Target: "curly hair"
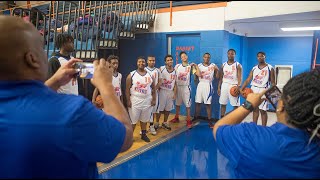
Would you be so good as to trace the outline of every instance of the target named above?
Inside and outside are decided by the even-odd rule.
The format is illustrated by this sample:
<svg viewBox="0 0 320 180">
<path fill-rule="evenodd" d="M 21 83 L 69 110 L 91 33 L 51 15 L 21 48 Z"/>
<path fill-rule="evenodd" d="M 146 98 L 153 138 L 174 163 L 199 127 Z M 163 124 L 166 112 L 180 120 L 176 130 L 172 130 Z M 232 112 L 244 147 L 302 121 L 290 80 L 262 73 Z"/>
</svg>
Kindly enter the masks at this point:
<svg viewBox="0 0 320 180">
<path fill-rule="evenodd" d="M 315 109 L 320 103 L 320 72 L 315 70 L 311 71 L 300 74 L 294 77 L 287 82 L 283 89 L 283 96 L 282 98 L 284 102 L 284 107 L 289 116 L 288 122 L 301 129 L 304 129 L 310 131 L 319 130 L 320 117 L 314 114 Z"/>
<path fill-rule="evenodd" d="M 73 42 L 74 40 L 74 38 L 69 34 L 58 34 L 56 38 L 55 45 L 59 50 L 64 44 L 65 44 L 70 41 Z"/>
</svg>

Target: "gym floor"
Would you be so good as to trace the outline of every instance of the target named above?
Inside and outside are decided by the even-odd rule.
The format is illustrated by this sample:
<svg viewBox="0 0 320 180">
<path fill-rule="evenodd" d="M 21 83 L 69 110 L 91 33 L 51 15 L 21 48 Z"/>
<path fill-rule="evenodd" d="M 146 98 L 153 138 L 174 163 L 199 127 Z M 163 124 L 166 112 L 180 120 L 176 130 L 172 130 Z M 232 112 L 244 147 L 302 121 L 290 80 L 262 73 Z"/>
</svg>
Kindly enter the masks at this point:
<svg viewBox="0 0 320 180">
<path fill-rule="evenodd" d="M 173 131 L 160 130 L 158 135 L 154 136 L 147 134 L 151 139 L 151 143 L 146 143 L 139 139 L 139 127 L 135 130 L 133 147 L 128 151 L 119 155 L 111 164 L 100 164 L 99 167 L 100 178 L 122 178 L 126 179 L 131 178 L 208 178 L 219 178 L 232 177 L 228 172 L 224 161 L 219 154 L 213 137 L 212 130 L 205 121 L 201 121 L 195 124 L 193 128 L 189 131 L 185 126 L 185 121 L 182 121 L 178 124 L 171 124 L 173 128 Z M 268 112 L 268 126 L 274 124 L 276 117 L 275 113 Z M 243 122 L 252 122 L 252 113 Z M 261 124 L 260 117 L 258 123 Z M 185 119 L 185 117 L 181 117 L 180 119 Z M 173 115 L 168 119 L 173 118 Z"/>
</svg>

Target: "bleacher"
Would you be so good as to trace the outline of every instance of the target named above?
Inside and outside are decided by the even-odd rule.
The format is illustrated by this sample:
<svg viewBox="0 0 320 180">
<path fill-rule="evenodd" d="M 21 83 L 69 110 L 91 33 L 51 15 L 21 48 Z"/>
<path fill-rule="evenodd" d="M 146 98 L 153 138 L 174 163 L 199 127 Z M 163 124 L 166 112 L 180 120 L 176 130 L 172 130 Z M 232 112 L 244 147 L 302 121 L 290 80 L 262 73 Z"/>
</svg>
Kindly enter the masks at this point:
<svg viewBox="0 0 320 180">
<path fill-rule="evenodd" d="M 149 31 L 153 24 L 155 17 L 157 5 L 157 1 L 52 1 L 48 3 L 30 8 L 14 8 L 11 15 L 19 16 L 33 23 L 44 37 L 46 43 L 44 47 L 47 53 L 48 57 L 57 50 L 55 46 L 55 38 L 60 33 L 66 33 L 71 34 L 74 38 L 75 50 L 74 57 L 89 61 L 98 58 L 98 51 L 102 49 L 118 49 L 119 39 L 130 39 L 134 40 L 136 33 Z"/>
</svg>

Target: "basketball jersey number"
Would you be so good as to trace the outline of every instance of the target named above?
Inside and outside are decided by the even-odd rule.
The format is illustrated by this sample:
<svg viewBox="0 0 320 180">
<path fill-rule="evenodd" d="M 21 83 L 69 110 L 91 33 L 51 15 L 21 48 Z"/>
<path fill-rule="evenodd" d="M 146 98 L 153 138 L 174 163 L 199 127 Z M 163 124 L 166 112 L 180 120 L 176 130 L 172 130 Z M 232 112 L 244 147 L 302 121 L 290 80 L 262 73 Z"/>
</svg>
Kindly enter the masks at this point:
<svg viewBox="0 0 320 180">
<path fill-rule="evenodd" d="M 261 73 L 262 76 L 265 76 L 267 74 L 267 70 L 262 70 Z"/>
<path fill-rule="evenodd" d="M 173 80 L 175 79 L 175 75 L 170 74 L 172 75 L 170 75 L 172 81 Z"/>
<path fill-rule="evenodd" d="M 146 83 L 150 83 L 151 82 L 151 78 L 149 77 L 145 77 L 145 81 Z"/>
</svg>

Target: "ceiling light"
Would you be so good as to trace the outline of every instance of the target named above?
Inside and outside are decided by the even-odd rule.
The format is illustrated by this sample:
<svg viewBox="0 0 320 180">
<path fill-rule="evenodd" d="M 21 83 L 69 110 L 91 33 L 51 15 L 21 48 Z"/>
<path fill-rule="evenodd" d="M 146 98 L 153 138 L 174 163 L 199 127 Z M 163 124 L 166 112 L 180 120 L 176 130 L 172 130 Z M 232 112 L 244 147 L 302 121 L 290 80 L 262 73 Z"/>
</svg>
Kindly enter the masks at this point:
<svg viewBox="0 0 320 180">
<path fill-rule="evenodd" d="M 310 26 L 312 27 L 293 27 L 281 28 L 282 31 L 307 31 L 320 30 L 320 26 L 312 26 L 314 27 Z"/>
</svg>

